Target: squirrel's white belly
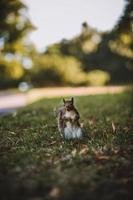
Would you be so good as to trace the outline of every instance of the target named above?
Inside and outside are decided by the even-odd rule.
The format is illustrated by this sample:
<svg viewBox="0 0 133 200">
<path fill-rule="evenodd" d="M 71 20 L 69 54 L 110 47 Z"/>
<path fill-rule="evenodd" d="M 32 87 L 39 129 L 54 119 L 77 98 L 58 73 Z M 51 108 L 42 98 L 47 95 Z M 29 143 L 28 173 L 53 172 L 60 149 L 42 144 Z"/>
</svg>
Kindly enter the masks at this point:
<svg viewBox="0 0 133 200">
<path fill-rule="evenodd" d="M 82 138 L 83 135 L 81 127 L 77 127 L 73 126 L 70 122 L 67 122 L 66 127 L 64 129 L 64 135 L 65 139 L 70 139 L 79 138 L 77 139 Z"/>
</svg>

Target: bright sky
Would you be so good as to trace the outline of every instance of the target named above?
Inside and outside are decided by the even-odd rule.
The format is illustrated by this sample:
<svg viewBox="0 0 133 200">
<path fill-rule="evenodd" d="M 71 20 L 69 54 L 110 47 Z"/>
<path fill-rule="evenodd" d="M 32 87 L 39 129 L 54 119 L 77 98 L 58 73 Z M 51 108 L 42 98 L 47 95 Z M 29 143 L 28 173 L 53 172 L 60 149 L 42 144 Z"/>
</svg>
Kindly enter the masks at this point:
<svg viewBox="0 0 133 200">
<path fill-rule="evenodd" d="M 31 34 L 30 37 L 31 41 L 33 41 L 39 50 L 41 50 L 50 44 L 56 43 L 62 39 L 67 39 L 71 38 L 81 32 L 81 26 L 82 22 L 86 21 L 89 25 L 98 29 L 99 30 L 104 31 L 112 29 L 118 19 L 121 15 L 124 8 L 125 2 L 124 0 L 23 0 L 29 8 L 29 15 L 32 22 L 38 29 Z"/>
</svg>

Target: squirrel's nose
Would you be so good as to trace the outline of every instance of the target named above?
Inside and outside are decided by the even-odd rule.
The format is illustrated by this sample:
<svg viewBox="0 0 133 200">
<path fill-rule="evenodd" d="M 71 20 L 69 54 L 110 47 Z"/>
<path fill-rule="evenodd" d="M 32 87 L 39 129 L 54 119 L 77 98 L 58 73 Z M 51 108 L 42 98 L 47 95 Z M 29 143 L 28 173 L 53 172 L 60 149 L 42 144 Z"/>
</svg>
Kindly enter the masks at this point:
<svg viewBox="0 0 133 200">
<path fill-rule="evenodd" d="M 71 106 L 67 106 L 67 109 L 68 111 L 71 110 Z"/>
</svg>

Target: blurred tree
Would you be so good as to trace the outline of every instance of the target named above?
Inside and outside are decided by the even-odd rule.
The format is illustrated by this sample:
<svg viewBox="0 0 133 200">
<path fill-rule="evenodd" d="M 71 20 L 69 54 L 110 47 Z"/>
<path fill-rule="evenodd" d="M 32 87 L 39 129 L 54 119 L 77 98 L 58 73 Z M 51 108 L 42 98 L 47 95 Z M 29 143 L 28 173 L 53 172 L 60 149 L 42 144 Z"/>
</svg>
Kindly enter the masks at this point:
<svg viewBox="0 0 133 200">
<path fill-rule="evenodd" d="M 87 79 L 89 81 L 85 81 L 88 85 L 88 82 L 92 85 L 94 81 L 97 84 L 104 84 L 108 83 L 114 84 L 129 83 L 133 82 L 133 0 L 126 0 L 126 5 L 123 13 L 113 30 L 109 32 L 101 33 L 96 30 L 92 28 L 85 22 L 82 23 L 82 29 L 81 33 L 77 36 L 69 40 L 63 39 L 60 43 L 49 46 L 45 53 L 49 55 L 58 54 L 59 57 L 63 56 L 68 57 L 72 56 L 80 62 L 80 68 L 85 71 L 87 76 L 84 76 L 85 80 Z"/>
<path fill-rule="evenodd" d="M 56 53 L 57 54 L 70 56 L 74 56 L 79 60 L 83 58 L 86 53 L 90 53 L 94 51 L 96 51 L 97 47 L 101 40 L 101 33 L 100 33 L 94 29 L 90 27 L 89 26 L 85 21 L 82 25 L 82 29 L 81 33 L 77 36 L 73 38 L 70 40 L 63 39 L 60 43 L 52 45 L 48 47 L 45 53 L 48 54 Z"/>
<path fill-rule="evenodd" d="M 19 80 L 24 74 L 23 62 L 23 58 L 28 55 L 29 51 L 27 47 L 28 45 L 27 41 L 26 40 L 26 36 L 30 31 L 34 29 L 34 28 L 29 19 L 27 16 L 27 8 L 21 0 L 0 0 L 0 48 L 1 52 L 0 59 L 0 73 L 2 77 L 1 76 L 0 88 L 7 87 L 8 84 L 10 86 L 9 87 L 17 85 Z"/>
<path fill-rule="evenodd" d="M 21 0 L 0 0 L 0 51 L 1 49 L 0 58 L 0 87 L 6 87 L 17 86 L 18 82 L 22 81 L 31 82 L 34 86 L 55 85 L 63 85 L 67 84 L 72 85 L 83 85 L 88 84 L 92 85 L 101 84 L 109 84 L 128 83 L 133 81 L 133 4 L 132 0 L 126 0 L 126 4 L 124 12 L 113 30 L 109 32 L 102 33 L 91 27 L 86 22 L 82 22 L 81 33 L 75 37 L 69 40 L 64 39 L 60 42 L 49 46 L 45 52 L 41 53 L 37 52 L 36 48 L 26 40 L 28 33 L 34 29 L 34 28 L 27 16 L 27 7 L 23 4 Z"/>
<path fill-rule="evenodd" d="M 114 29 L 119 32 L 128 32 L 133 33 L 133 1 L 131 0 L 125 0 L 126 4 L 123 14 L 118 21 L 118 22 Z"/>
<path fill-rule="evenodd" d="M 16 45 L 18 44 L 17 42 L 24 38 L 26 34 L 34 28 L 27 16 L 27 7 L 19 0 L 0 0 L 0 40 L 2 44 L 3 42 L 3 46 L 2 50 L 5 51 L 13 52 L 17 51 L 17 49 Z M 21 42 L 19 45 L 21 46 Z"/>
<path fill-rule="evenodd" d="M 91 27 L 86 22 L 82 22 L 81 33 L 75 37 L 69 40 L 63 39 L 60 43 L 54 44 L 49 46 L 45 52 L 35 61 L 34 69 L 36 69 L 32 75 L 32 81 L 35 83 L 39 83 L 47 85 L 51 83 L 54 84 L 73 84 L 77 85 L 82 84 L 92 84 L 90 85 L 99 84 L 105 84 L 109 83 L 114 84 L 128 83 L 133 81 L 133 53 L 132 49 L 133 45 L 133 39 L 132 32 L 133 26 L 132 22 L 133 16 L 133 4 L 131 0 L 127 0 L 124 12 L 119 20 L 117 24 L 112 31 L 108 32 L 102 33 Z M 80 76 L 76 76 L 76 81 L 74 74 L 78 75 Z"/>
<path fill-rule="evenodd" d="M 68 56 L 72 56 L 79 60 L 81 64 L 81 69 L 85 71 L 87 73 L 94 70 L 102 70 L 102 72 L 107 72 L 110 76 L 110 83 L 113 84 L 125 83 L 132 82 L 133 80 L 133 52 L 131 48 L 133 37 L 131 37 L 131 33 L 118 32 L 115 28 L 113 31 L 104 33 L 100 33 L 96 30 L 91 28 L 85 21 L 82 25 L 82 29 L 81 33 L 77 36 L 70 40 L 64 40 L 57 44 L 50 46 L 46 52 L 47 54 L 51 54 L 53 53 Z M 99 76 L 99 74 L 97 73 L 93 73 L 93 78 L 95 74 L 96 75 Z M 105 81 L 106 84 L 109 81 Z"/>
<path fill-rule="evenodd" d="M 86 80 L 86 74 L 81 70 L 80 63 L 75 57 L 71 56 L 66 56 L 55 54 L 44 54 L 46 55 L 41 55 L 37 57 L 36 58 L 34 61 L 34 66 L 32 70 L 31 76 L 32 81 L 34 84 L 34 86 L 55 85 L 67 85 L 65 84 L 74 85 L 81 85 L 85 84 Z M 76 78 L 75 76 L 76 74 Z"/>
</svg>

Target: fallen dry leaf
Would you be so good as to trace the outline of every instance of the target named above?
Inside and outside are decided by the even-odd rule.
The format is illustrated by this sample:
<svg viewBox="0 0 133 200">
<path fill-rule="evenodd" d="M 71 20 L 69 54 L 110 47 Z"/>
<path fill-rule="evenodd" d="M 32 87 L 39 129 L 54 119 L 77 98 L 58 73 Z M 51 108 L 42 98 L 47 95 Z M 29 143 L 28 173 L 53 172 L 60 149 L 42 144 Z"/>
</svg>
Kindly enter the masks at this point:
<svg viewBox="0 0 133 200">
<path fill-rule="evenodd" d="M 88 148 L 83 148 L 79 153 L 79 155 L 84 155 L 88 153 Z"/>
<path fill-rule="evenodd" d="M 60 188 L 56 186 L 52 188 L 49 194 L 50 197 L 54 198 L 58 198 L 60 194 Z"/>
<path fill-rule="evenodd" d="M 103 155 L 105 154 L 101 151 L 94 150 L 93 153 L 95 159 L 98 160 L 108 160 L 109 158 L 109 156 Z"/>
<path fill-rule="evenodd" d="M 49 144 L 47 145 L 50 146 L 54 144 L 58 142 L 54 141 Z"/>
<path fill-rule="evenodd" d="M 116 127 L 113 121 L 112 122 L 112 129 L 114 133 L 116 131 Z"/>
<path fill-rule="evenodd" d="M 89 146 L 85 145 L 80 146 L 82 147 L 79 153 L 79 155 L 84 155 L 88 153 L 88 147 Z"/>
<path fill-rule="evenodd" d="M 77 150 L 75 148 L 71 153 L 73 157 L 75 157 L 77 153 Z"/>
<path fill-rule="evenodd" d="M 91 118 L 90 120 L 89 118 L 89 124 L 91 125 L 95 125 L 96 123 L 96 119 L 95 118 Z"/>
<path fill-rule="evenodd" d="M 98 159 L 96 160 L 108 160 L 109 158 L 109 156 L 99 156 L 94 158 Z"/>
</svg>

